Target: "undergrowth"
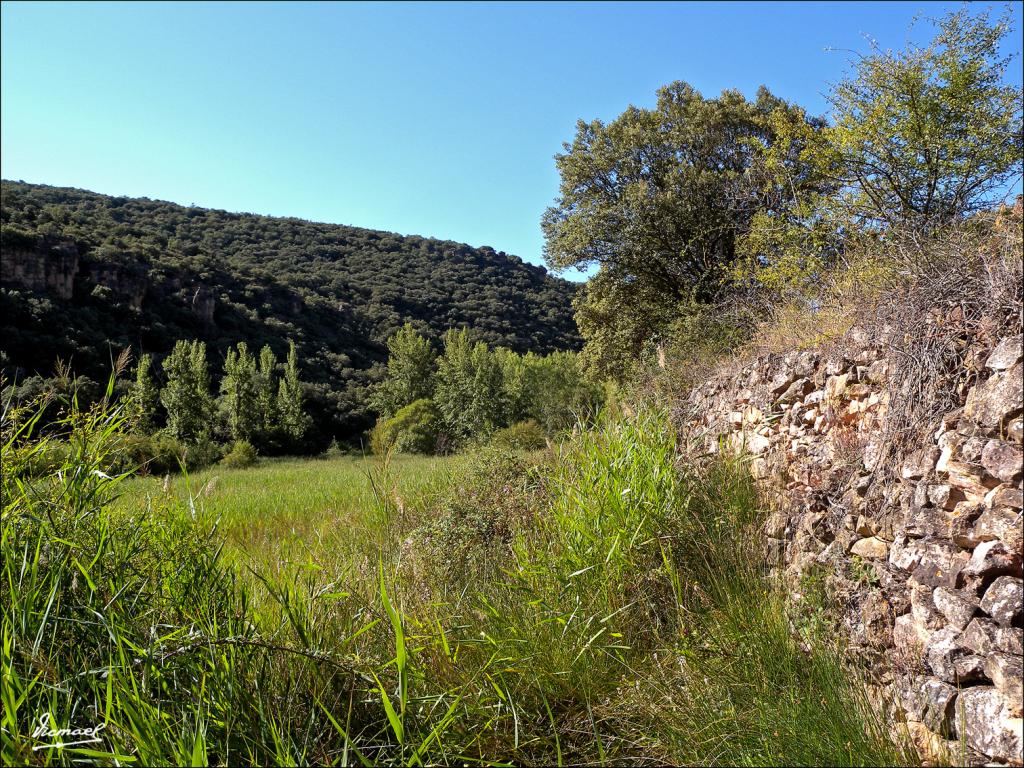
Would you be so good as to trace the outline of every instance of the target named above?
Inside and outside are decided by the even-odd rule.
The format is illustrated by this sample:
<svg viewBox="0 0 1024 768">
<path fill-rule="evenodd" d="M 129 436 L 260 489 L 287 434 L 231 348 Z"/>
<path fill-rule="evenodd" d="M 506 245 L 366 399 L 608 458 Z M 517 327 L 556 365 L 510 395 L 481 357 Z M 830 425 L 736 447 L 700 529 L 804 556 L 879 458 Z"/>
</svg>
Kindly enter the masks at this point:
<svg viewBox="0 0 1024 768">
<path fill-rule="evenodd" d="M 844 670 L 826 637 L 794 635 L 784 596 L 766 574 L 756 533 L 762 512 L 741 461 L 709 463 L 682 452 L 665 416 L 654 409 L 612 418 L 541 455 L 493 447 L 442 489 L 404 497 L 385 462 L 366 479 L 373 492 L 348 546 L 310 548 L 308 562 L 272 568 L 273 551 L 260 558 L 227 557 L 223 536 L 199 493 L 150 495 L 145 503 L 115 503 L 126 477 L 111 472 L 127 416 L 105 403 L 83 412 L 72 401 L 49 436 L 38 436 L 32 410 L 7 408 L 3 423 L 3 763 L 61 764 L 81 760 L 112 764 L 810 764 L 865 765 L 913 762 L 905 748 L 891 740 L 857 679 Z M 93 743 L 56 747 L 37 731 L 41 716 L 55 728 L 100 728 Z M 68 446 L 57 467 L 42 475 L 22 471 L 57 438 Z"/>
</svg>

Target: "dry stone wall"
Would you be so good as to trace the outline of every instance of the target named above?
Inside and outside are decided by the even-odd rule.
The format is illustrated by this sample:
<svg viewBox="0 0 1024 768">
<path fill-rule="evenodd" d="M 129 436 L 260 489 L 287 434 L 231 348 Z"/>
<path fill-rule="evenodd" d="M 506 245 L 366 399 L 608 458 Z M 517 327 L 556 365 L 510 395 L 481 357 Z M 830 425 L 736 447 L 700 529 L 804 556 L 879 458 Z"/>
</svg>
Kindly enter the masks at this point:
<svg viewBox="0 0 1024 768">
<path fill-rule="evenodd" d="M 1022 579 L 1022 418 L 1024 394 L 1021 334 L 987 345 L 976 344 L 965 352 L 964 365 L 974 367 L 953 399 L 961 404 L 915 430 L 916 438 L 896 448 L 890 426 L 892 349 L 855 330 L 846 336 L 843 353 L 806 352 L 764 356 L 693 389 L 677 418 L 688 433 L 706 441 L 707 449 L 745 451 L 773 509 L 765 530 L 771 556 L 799 601 L 810 576 L 823 574 L 844 626 L 850 657 L 870 670 L 891 706 L 893 723 L 912 737 L 926 763 L 965 755 L 972 763 L 1022 764 L 1022 664 L 1024 583 Z"/>
</svg>

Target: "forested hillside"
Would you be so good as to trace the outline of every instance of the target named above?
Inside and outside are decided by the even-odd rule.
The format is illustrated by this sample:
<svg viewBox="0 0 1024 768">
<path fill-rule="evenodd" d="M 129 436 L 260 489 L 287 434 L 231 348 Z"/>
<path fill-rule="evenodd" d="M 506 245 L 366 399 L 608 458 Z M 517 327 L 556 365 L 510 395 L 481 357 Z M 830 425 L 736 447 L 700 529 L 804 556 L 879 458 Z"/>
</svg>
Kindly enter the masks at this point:
<svg viewBox="0 0 1024 768">
<path fill-rule="evenodd" d="M 242 340 L 257 349 L 268 343 L 281 358 L 291 338 L 297 344 L 314 419 L 340 438 L 358 432 L 373 422 L 367 407 L 367 387 L 377 376 L 375 365 L 387 360 L 386 339 L 407 320 L 433 340 L 450 328 L 468 327 L 487 344 L 540 353 L 575 348 L 580 344 L 570 306 L 575 286 L 513 256 L 484 247 L 346 226 L 182 206 L 160 201 L 107 196 L 80 190 L 4 181 L 2 187 L 3 288 L 0 292 L 0 347 L 8 377 L 50 373 L 56 359 L 70 360 L 76 372 L 103 381 L 118 350 L 130 344 L 135 353 L 167 354 L 177 339 L 202 339 L 211 346 L 211 363 L 218 368 L 230 346 Z"/>
</svg>

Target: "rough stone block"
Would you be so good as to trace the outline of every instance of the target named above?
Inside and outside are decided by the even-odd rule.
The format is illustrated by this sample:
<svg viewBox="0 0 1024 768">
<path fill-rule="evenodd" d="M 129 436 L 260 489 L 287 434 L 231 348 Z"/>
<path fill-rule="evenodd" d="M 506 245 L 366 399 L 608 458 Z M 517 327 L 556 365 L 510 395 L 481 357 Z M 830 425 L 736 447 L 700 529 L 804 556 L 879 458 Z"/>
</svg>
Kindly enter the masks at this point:
<svg viewBox="0 0 1024 768">
<path fill-rule="evenodd" d="M 1020 554 L 1024 541 L 1024 529 L 1022 529 L 1022 516 L 1020 510 L 1007 507 L 995 507 L 982 513 L 974 525 L 974 535 L 980 542 L 996 540 L 1001 540 L 1009 549 Z"/>
<path fill-rule="evenodd" d="M 928 669 L 939 679 L 949 683 L 957 683 L 956 663 L 964 657 L 969 655 L 969 651 L 960 643 L 960 631 L 950 625 L 933 633 L 925 650 L 925 659 Z"/>
<path fill-rule="evenodd" d="M 964 417 L 976 424 L 997 432 L 1024 409 L 1024 366 L 1018 362 L 1008 370 L 995 372 L 986 382 L 972 388 L 968 393 L 964 409 Z"/>
<path fill-rule="evenodd" d="M 984 541 L 975 548 L 968 563 L 964 566 L 961 572 L 964 577 L 977 577 L 983 580 L 1005 575 L 1019 576 L 1021 572 L 1022 560 L 1021 555 L 1012 551 L 1001 541 Z"/>
<path fill-rule="evenodd" d="M 922 478 L 928 474 L 935 468 L 937 460 L 941 457 L 942 451 L 937 447 L 933 446 L 911 454 L 905 461 L 901 470 L 901 476 L 906 480 L 912 480 Z"/>
<path fill-rule="evenodd" d="M 1011 714 L 1015 717 L 1021 717 L 1024 712 L 1024 664 L 1021 657 L 999 652 L 989 654 L 985 662 L 985 674 L 1006 698 Z"/>
<path fill-rule="evenodd" d="M 995 370 L 1005 370 L 1010 368 L 1022 359 L 1022 335 L 1018 335 L 1005 338 L 1001 340 L 987 360 L 986 367 Z"/>
<path fill-rule="evenodd" d="M 1015 483 L 1019 480 L 1024 472 L 1024 454 L 1017 446 L 1002 440 L 990 440 L 985 446 L 980 457 L 981 463 L 985 470 L 1005 483 Z"/>
<path fill-rule="evenodd" d="M 980 655 L 985 656 L 994 652 L 1001 652 L 1019 656 L 1024 654 L 1024 629 L 1001 627 L 992 620 L 984 617 L 975 617 L 961 634 L 959 642 L 963 646 Z"/>
<path fill-rule="evenodd" d="M 931 731 L 941 734 L 948 734 L 952 729 L 956 699 L 959 691 L 953 686 L 933 678 L 908 678 L 901 687 L 900 698 L 903 708 L 912 720 L 921 722 Z"/>
<path fill-rule="evenodd" d="M 932 599 L 936 608 L 946 619 L 949 625 L 961 630 L 965 629 L 977 612 L 979 606 L 977 600 L 972 598 L 968 593 L 943 587 L 937 587 L 933 592 Z"/>
<path fill-rule="evenodd" d="M 981 601 L 980 608 L 1001 626 L 1008 627 L 1020 624 L 1024 613 L 1024 583 L 1021 579 L 1010 576 L 1001 576 L 990 585 Z"/>
<path fill-rule="evenodd" d="M 855 542 L 850 550 L 851 553 L 865 559 L 885 559 L 888 554 L 888 544 L 883 540 L 874 536 L 863 538 Z"/>
<path fill-rule="evenodd" d="M 955 710 L 956 731 L 970 747 L 987 756 L 998 760 L 1020 762 L 1024 746 L 1024 736 L 1021 719 L 1013 716 L 1011 708 L 1002 693 L 994 687 L 978 686 L 962 691 L 957 699 Z"/>
</svg>

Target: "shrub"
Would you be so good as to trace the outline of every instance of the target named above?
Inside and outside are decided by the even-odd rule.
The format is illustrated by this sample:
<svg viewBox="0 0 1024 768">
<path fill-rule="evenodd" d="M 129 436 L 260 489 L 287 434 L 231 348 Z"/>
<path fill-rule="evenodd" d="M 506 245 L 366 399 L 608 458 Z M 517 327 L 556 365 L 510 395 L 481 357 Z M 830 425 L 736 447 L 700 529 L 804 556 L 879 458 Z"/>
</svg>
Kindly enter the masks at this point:
<svg viewBox="0 0 1024 768">
<path fill-rule="evenodd" d="M 179 472 L 187 449 L 178 441 L 166 433 L 158 433 L 153 435 L 128 434 L 122 438 L 122 457 L 118 471 L 135 471 L 141 474 L 162 474 Z"/>
<path fill-rule="evenodd" d="M 235 441 L 230 451 L 221 459 L 220 463 L 224 466 L 230 468 L 244 468 L 249 467 L 255 464 L 257 459 L 257 452 L 253 445 L 245 440 Z"/>
<path fill-rule="evenodd" d="M 380 420 L 371 432 L 371 446 L 375 454 L 383 455 L 390 451 L 402 453 L 432 453 L 436 450 L 441 432 L 441 418 L 437 408 L 431 400 L 420 399 L 400 409 L 392 418 Z"/>
<path fill-rule="evenodd" d="M 491 438 L 491 444 L 497 447 L 512 450 L 522 450 L 527 451 L 541 449 L 545 447 L 547 443 L 546 435 L 542 427 L 533 418 L 512 425 L 497 431 Z"/>
<path fill-rule="evenodd" d="M 466 469 L 438 500 L 433 519 L 413 533 L 421 557 L 416 566 L 419 577 L 442 583 L 461 584 L 463 579 L 478 579 L 496 564 L 505 562 L 509 555 L 509 546 L 516 533 L 528 527 L 538 506 L 542 491 L 535 468 L 519 453 L 502 446 L 486 446 L 475 455 Z"/>
<path fill-rule="evenodd" d="M 221 446 L 214 441 L 207 431 L 203 431 L 193 442 L 187 445 L 184 455 L 186 465 L 189 470 L 197 470 L 214 464 L 221 458 L 223 451 Z"/>
</svg>

